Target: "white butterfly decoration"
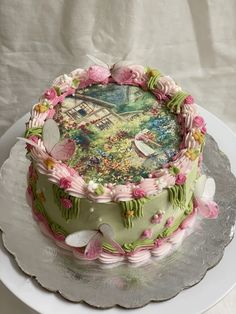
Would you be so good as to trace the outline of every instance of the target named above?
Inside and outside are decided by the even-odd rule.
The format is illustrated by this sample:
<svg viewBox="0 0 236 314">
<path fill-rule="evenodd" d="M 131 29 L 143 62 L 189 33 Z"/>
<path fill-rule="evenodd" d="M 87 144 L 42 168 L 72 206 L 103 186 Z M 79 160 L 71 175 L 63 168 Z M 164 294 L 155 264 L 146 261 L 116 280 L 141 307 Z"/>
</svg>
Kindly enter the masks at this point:
<svg viewBox="0 0 236 314">
<path fill-rule="evenodd" d="M 108 69 L 110 68 L 110 66 L 101 60 L 89 54 L 86 54 L 87 57 L 95 64 Z"/>
<path fill-rule="evenodd" d="M 43 139 L 43 143 L 48 154 L 55 159 L 58 160 L 64 161 L 70 159 L 74 153 L 76 148 L 75 142 L 71 139 L 67 138 L 60 140 L 60 133 L 59 128 L 56 122 L 52 119 L 48 119 L 44 124 L 42 137 Z M 22 140 L 27 143 L 41 150 L 42 150 L 42 147 L 41 147 L 31 140 L 24 138 L 18 137 L 18 139 Z"/>
<path fill-rule="evenodd" d="M 72 247 L 78 248 L 85 247 L 84 256 L 87 259 L 92 260 L 98 258 L 98 257 L 102 251 L 102 245 L 104 241 L 110 244 L 116 249 L 118 253 L 124 254 L 124 250 L 122 248 L 114 239 L 114 232 L 112 228 L 109 224 L 104 223 L 100 225 L 98 230 L 84 230 L 73 233 L 67 236 L 65 240 L 66 244 Z"/>
<path fill-rule="evenodd" d="M 217 218 L 219 213 L 219 209 L 218 206 L 213 200 L 215 193 L 216 186 L 215 185 L 215 180 L 212 178 L 208 178 L 204 175 L 202 175 L 197 181 L 195 186 L 194 195 L 197 207 L 199 212 L 203 217 L 208 218 Z"/>
</svg>

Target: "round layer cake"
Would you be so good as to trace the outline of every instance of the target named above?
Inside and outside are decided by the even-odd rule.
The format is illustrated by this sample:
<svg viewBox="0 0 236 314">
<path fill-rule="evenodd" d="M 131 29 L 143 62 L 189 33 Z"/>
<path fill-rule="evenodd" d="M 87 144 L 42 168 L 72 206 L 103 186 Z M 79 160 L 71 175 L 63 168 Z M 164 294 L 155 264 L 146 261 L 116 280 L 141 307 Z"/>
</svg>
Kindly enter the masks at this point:
<svg viewBox="0 0 236 314">
<path fill-rule="evenodd" d="M 73 251 L 76 257 L 89 260 L 98 259 L 103 263 L 117 262 L 125 259 L 131 262 L 139 261 L 151 255 L 158 256 L 170 249 L 171 243 L 182 237 L 188 223 L 195 215 L 194 188 L 201 171 L 202 152 L 206 130 L 204 119 L 197 114 L 193 97 L 181 89 L 171 77 L 162 75 L 158 70 L 121 62 L 110 67 L 103 65 L 94 65 L 85 70 L 78 69 L 69 74 L 58 77 L 40 99 L 33 107 L 30 120 L 27 126 L 25 137 L 27 142 L 27 154 L 30 159 L 28 192 L 31 198 L 33 213 L 43 232 L 52 238 L 62 247 Z"/>
</svg>

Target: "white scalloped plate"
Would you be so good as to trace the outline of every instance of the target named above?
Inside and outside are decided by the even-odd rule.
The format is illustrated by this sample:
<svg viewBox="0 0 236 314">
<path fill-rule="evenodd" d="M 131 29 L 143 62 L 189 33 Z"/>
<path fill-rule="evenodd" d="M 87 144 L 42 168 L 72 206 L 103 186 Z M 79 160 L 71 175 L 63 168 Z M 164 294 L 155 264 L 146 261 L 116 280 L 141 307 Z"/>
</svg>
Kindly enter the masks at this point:
<svg viewBox="0 0 236 314">
<path fill-rule="evenodd" d="M 205 277 L 200 283 L 193 287 L 182 292 L 171 300 L 159 303 L 151 303 L 141 309 L 129 310 L 128 312 L 134 313 L 152 314 L 154 311 L 160 314 L 169 314 L 174 312 L 183 314 L 202 313 L 211 307 L 219 301 L 235 286 L 236 282 L 235 262 L 236 258 L 236 238 L 227 246 L 223 259 L 220 263 L 207 273 Z M 6 251 L 3 247 L 2 242 L 0 242 L 0 278 L 7 288 L 31 308 L 41 313 L 74 314 L 83 313 L 87 314 L 98 310 L 87 306 L 83 304 L 76 304 L 68 302 L 58 296 L 57 294 L 51 293 L 39 287 L 34 280 L 25 275 L 20 271 L 12 257 Z M 235 159 L 236 145 L 236 137 L 228 127 L 212 114 L 202 108 L 199 107 L 199 111 L 206 119 L 209 133 L 215 138 L 223 152 L 229 157 L 232 167 L 232 171 L 236 176 L 236 163 Z M 0 140 L 0 165 L 8 156 L 10 149 L 16 141 L 16 137 L 23 134 L 24 128 L 24 124 L 28 119 L 29 115 L 26 115 L 13 125 L 3 136 Z M 123 312 L 127 312 L 127 310 L 119 308 L 113 308 L 104 311 L 113 314 Z"/>
</svg>

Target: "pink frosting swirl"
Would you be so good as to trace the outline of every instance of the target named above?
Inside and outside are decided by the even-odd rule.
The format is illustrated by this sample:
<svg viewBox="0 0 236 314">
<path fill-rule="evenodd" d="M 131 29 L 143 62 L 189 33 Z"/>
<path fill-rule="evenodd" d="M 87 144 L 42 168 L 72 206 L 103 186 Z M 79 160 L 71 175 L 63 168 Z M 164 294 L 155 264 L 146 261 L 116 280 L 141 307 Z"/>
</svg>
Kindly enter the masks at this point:
<svg viewBox="0 0 236 314">
<path fill-rule="evenodd" d="M 193 123 L 194 127 L 200 128 L 203 127 L 205 123 L 204 118 L 198 115 L 199 116 L 195 116 L 193 120 Z"/>
<path fill-rule="evenodd" d="M 62 177 L 59 182 L 59 184 L 60 188 L 67 189 L 71 187 L 71 183 L 72 181 L 70 177 Z"/>
<path fill-rule="evenodd" d="M 157 192 L 156 180 L 152 178 L 146 178 L 144 179 L 140 182 L 139 187 L 143 189 L 145 192 L 146 196 L 154 194 Z"/>
<path fill-rule="evenodd" d="M 165 227 L 169 227 L 173 225 L 174 219 L 174 217 L 172 216 L 168 218 L 165 224 Z"/>
<path fill-rule="evenodd" d="M 178 185 L 183 185 L 186 181 L 186 175 L 184 174 L 178 174 L 176 177 L 176 181 L 174 182 Z"/>
<path fill-rule="evenodd" d="M 62 206 L 67 209 L 70 209 L 72 206 L 72 201 L 71 200 L 66 198 L 62 198 L 60 201 Z"/>
<path fill-rule="evenodd" d="M 177 92 L 181 90 L 181 87 L 178 86 L 171 77 L 167 76 L 162 76 L 158 81 L 157 89 L 161 91 L 163 94 L 172 96 Z"/>
<path fill-rule="evenodd" d="M 46 99 L 51 101 L 55 99 L 57 97 L 57 93 L 55 89 L 53 87 L 45 91 L 44 96 Z"/>
<path fill-rule="evenodd" d="M 189 95 L 185 98 L 184 103 L 188 105 L 195 103 L 194 102 L 194 98 L 190 95 Z"/>
<path fill-rule="evenodd" d="M 132 190 L 132 186 L 130 185 L 116 185 L 113 189 L 113 200 L 117 202 L 122 201 L 126 201 L 131 200 L 133 199 Z"/>
<path fill-rule="evenodd" d="M 166 101 L 168 98 L 168 97 L 164 92 L 159 89 L 154 89 L 152 92 L 160 102 L 162 100 Z"/>
<path fill-rule="evenodd" d="M 151 239 L 151 238 L 153 234 L 152 230 L 149 228 L 145 230 L 144 230 L 142 234 L 141 238 L 150 239 Z"/>
<path fill-rule="evenodd" d="M 205 126 L 204 125 L 201 129 L 201 132 L 204 134 L 206 134 L 207 130 Z"/>
<path fill-rule="evenodd" d="M 137 186 L 137 187 L 134 188 L 132 192 L 133 197 L 136 199 L 142 198 L 146 196 L 146 194 L 143 188 Z"/>
<path fill-rule="evenodd" d="M 145 79 L 145 70 L 143 66 L 139 65 L 130 65 L 126 66 L 117 64 L 117 65 L 114 66 L 111 71 L 112 78 L 119 84 L 133 84 L 141 85 L 144 83 Z"/>
</svg>

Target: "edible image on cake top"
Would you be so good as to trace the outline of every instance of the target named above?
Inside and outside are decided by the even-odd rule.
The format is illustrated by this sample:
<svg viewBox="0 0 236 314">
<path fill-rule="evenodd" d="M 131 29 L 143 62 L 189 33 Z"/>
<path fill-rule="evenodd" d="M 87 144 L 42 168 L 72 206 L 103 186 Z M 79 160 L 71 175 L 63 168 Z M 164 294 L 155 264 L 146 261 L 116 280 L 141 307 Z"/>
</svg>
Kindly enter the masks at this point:
<svg viewBox="0 0 236 314">
<path fill-rule="evenodd" d="M 77 171 L 87 179 L 92 179 L 102 184 L 107 182 L 119 184 L 124 184 L 127 182 L 139 182 L 141 178 L 147 178 L 150 172 L 159 168 L 170 161 L 170 160 L 178 151 L 181 140 L 180 129 L 176 115 L 172 113 L 164 106 L 159 103 L 153 94 L 138 87 L 129 85 L 120 85 L 112 83 L 105 85 L 94 85 L 83 89 L 79 89 L 73 94 L 65 98 L 61 105 L 57 109 L 56 116 L 54 117 L 60 128 L 62 138 L 72 138 L 76 143 L 76 151 L 72 158 L 66 163 Z"/>
</svg>

